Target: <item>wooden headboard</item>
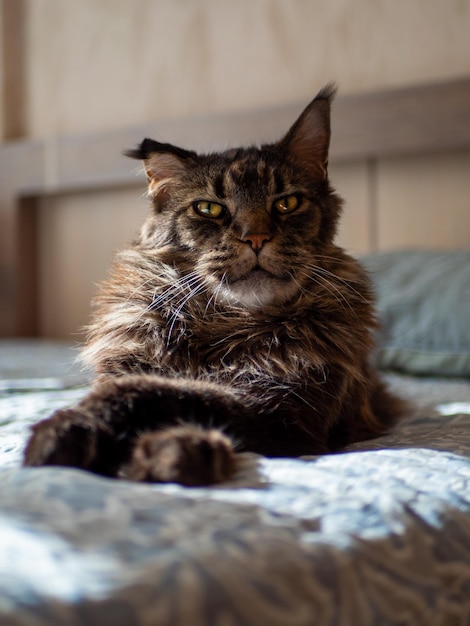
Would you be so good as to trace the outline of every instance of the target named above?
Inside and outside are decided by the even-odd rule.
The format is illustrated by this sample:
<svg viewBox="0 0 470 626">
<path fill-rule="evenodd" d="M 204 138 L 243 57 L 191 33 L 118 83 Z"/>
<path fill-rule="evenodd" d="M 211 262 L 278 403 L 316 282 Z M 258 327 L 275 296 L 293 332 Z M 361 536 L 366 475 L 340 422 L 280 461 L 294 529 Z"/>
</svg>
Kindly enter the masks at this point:
<svg viewBox="0 0 470 626">
<path fill-rule="evenodd" d="M 147 136 L 203 151 L 250 143 L 259 143 L 279 138 L 307 103 L 300 104 L 264 110 L 169 121 L 97 134 L 18 141 L 0 145 L 0 336 L 34 335 L 38 333 L 37 315 L 38 289 L 38 255 L 37 236 L 39 219 L 38 198 L 84 190 L 91 191 L 135 186 L 138 181 L 132 165 L 121 155 L 123 148 L 131 146 Z M 358 161 L 367 161 L 373 169 L 379 159 L 470 151 L 470 77 L 449 82 L 338 97 L 334 103 L 332 144 L 330 157 L 333 165 Z M 470 232 L 466 240 L 470 246 Z"/>
</svg>

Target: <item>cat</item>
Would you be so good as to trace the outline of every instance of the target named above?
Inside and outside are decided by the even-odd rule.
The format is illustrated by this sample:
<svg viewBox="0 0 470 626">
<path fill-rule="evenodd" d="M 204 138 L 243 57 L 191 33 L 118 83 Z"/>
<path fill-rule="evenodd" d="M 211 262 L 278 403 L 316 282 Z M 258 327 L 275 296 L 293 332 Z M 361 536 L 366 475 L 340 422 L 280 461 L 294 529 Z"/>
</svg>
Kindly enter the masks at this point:
<svg viewBox="0 0 470 626">
<path fill-rule="evenodd" d="M 23 456 L 25 466 L 62 465 L 86 469 L 103 475 L 150 482 L 176 482 L 190 486 L 214 484 L 229 479 L 237 468 L 237 452 L 248 451 L 274 457 L 319 454 L 337 451 L 352 442 L 377 436 L 393 426 L 403 406 L 386 388 L 371 365 L 375 319 L 374 299 L 369 279 L 360 264 L 334 243 L 342 202 L 329 184 L 328 169 L 331 103 L 337 89 L 329 84 L 318 93 L 281 140 L 271 144 L 233 149 L 221 153 L 201 154 L 146 138 L 126 155 L 144 162 L 152 208 L 136 242 L 118 255 L 107 281 L 103 284 L 83 354 L 85 361 L 94 366 L 97 376 L 92 389 L 77 406 L 56 411 L 51 417 L 35 425 Z"/>
</svg>

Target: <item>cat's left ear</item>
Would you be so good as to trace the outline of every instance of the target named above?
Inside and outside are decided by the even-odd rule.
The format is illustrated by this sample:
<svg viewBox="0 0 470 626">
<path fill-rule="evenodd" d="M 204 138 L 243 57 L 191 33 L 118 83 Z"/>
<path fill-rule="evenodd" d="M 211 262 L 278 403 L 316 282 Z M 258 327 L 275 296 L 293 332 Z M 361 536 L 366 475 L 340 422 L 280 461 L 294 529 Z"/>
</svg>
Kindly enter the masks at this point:
<svg viewBox="0 0 470 626">
<path fill-rule="evenodd" d="M 305 109 L 279 144 L 281 148 L 287 150 L 289 154 L 315 178 L 327 178 L 328 156 L 330 137 L 330 109 L 331 103 L 336 93 L 336 86 L 328 83 L 317 95 L 314 99 Z"/>
<path fill-rule="evenodd" d="M 124 154 L 129 157 L 143 161 L 148 183 L 150 193 L 155 196 L 170 181 L 181 176 L 190 164 L 198 155 L 194 152 L 185 150 L 167 143 L 161 143 L 151 139 L 145 138 L 137 148 L 125 151 Z"/>
</svg>

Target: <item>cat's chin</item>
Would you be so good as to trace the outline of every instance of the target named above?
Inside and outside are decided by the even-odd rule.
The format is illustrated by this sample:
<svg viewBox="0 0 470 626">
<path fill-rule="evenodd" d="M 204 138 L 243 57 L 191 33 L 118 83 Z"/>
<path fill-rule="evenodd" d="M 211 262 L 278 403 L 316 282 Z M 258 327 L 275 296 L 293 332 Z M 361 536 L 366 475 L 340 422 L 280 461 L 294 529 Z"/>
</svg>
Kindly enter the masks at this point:
<svg viewBox="0 0 470 626">
<path fill-rule="evenodd" d="M 248 308 L 260 308 L 271 305 L 281 305 L 294 298 L 298 292 L 298 287 L 293 280 L 277 277 L 261 269 L 257 269 L 252 271 L 248 274 L 228 285 L 224 286 L 220 294 L 221 298 L 230 304 L 242 305 Z"/>
</svg>

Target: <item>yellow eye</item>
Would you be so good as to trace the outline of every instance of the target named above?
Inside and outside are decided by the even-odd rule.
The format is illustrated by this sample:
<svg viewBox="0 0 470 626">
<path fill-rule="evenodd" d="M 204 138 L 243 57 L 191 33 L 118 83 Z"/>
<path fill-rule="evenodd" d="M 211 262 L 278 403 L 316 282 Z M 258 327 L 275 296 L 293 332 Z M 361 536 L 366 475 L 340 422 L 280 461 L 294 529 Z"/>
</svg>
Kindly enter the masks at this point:
<svg viewBox="0 0 470 626">
<path fill-rule="evenodd" d="M 222 215 L 224 208 L 222 205 L 214 202 L 206 201 L 198 201 L 193 206 L 194 210 L 200 215 L 204 217 L 214 218 L 218 218 Z"/>
<path fill-rule="evenodd" d="M 282 214 L 286 214 L 291 212 L 298 208 L 299 204 L 299 200 L 297 196 L 291 195 L 280 199 L 274 202 L 274 208 L 278 213 Z"/>
</svg>

